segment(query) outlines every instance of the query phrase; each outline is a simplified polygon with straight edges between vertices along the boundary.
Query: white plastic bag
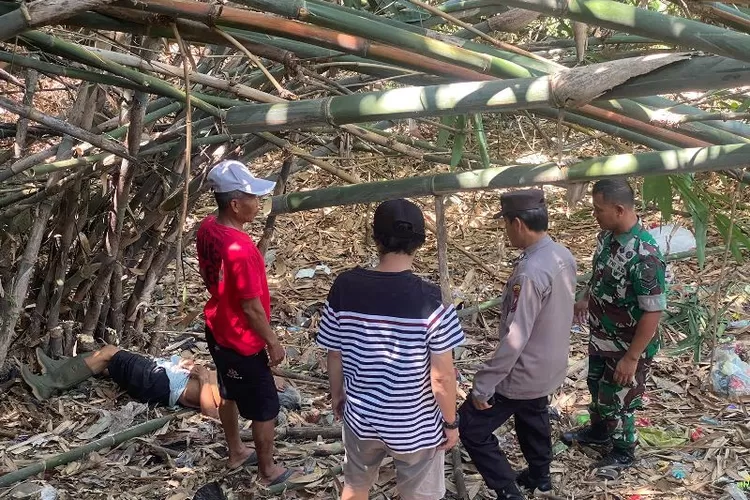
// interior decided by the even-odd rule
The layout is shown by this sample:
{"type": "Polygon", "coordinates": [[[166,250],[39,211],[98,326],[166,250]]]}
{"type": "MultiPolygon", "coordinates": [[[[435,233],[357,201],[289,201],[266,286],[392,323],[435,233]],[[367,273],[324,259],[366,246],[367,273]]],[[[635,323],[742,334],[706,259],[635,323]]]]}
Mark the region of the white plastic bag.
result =
{"type": "Polygon", "coordinates": [[[665,256],[671,254],[689,251],[696,249],[696,241],[695,237],[691,231],[683,227],[677,226],[673,224],[669,224],[649,229],[648,232],[654,237],[661,252],[665,256]]]}

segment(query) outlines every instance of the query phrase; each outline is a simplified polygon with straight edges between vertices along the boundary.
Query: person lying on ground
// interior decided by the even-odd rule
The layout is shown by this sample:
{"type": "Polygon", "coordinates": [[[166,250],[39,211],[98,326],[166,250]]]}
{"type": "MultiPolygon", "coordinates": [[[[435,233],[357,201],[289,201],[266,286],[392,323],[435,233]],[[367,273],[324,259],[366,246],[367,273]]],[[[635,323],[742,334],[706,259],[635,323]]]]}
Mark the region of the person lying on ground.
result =
{"type": "Polygon", "coordinates": [[[95,375],[106,374],[133,398],[140,402],[150,404],[159,404],[169,407],[181,406],[199,409],[204,415],[218,419],[221,400],[218,389],[216,372],[190,360],[174,356],[170,359],[162,358],[151,358],[110,345],[106,345],[97,351],[80,354],[74,357],[57,360],[47,357],[41,349],[36,350],[37,358],[42,369],[42,375],[33,374],[27,366],[21,365],[21,373],[24,380],[30,387],[36,398],[42,401],[51,397],[56,391],[69,389],[95,375]]]}

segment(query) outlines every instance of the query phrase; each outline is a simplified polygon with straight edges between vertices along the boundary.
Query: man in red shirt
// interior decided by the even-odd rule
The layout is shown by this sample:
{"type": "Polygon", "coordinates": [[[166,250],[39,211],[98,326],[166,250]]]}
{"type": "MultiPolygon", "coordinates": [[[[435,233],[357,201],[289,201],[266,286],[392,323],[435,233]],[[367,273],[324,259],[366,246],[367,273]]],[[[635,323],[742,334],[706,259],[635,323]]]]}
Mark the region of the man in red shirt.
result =
{"type": "Polygon", "coordinates": [[[208,346],[217,368],[220,393],[223,399],[219,412],[229,450],[229,469],[252,464],[257,460],[262,481],[267,484],[278,484],[290,478],[294,472],[275,464],[273,457],[275,419],[279,410],[279,402],[271,368],[283,360],[285,352],[270,325],[270,298],[263,257],[249,235],[244,232],[244,224],[253,221],[260,209],[259,197],[269,194],[273,190],[275,183],[254,177],[242,162],[227,160],[215,165],[208,175],[218,207],[218,215],[212,215],[203,220],[196,235],[200,272],[211,297],[204,308],[208,346]],[[238,414],[251,421],[257,454],[240,440],[238,414]]]}

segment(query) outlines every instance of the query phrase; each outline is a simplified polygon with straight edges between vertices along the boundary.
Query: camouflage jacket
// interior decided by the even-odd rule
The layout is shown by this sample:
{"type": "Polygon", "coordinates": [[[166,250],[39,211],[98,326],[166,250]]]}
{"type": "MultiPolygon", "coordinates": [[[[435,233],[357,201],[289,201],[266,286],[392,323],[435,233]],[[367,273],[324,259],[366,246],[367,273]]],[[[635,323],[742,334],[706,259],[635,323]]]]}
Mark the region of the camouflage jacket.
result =
{"type": "MultiPolygon", "coordinates": [[[[628,350],[636,332],[637,324],[645,311],[663,311],[666,307],[665,261],[654,239],[643,227],[640,220],[629,232],[615,236],[611,231],[602,231],[597,238],[597,247],[593,260],[592,276],[589,285],[589,317],[590,331],[589,354],[612,357],[621,355],[628,350]]],[[[642,357],[652,358],[660,349],[660,339],[657,333],[643,352],[642,357]]]]}

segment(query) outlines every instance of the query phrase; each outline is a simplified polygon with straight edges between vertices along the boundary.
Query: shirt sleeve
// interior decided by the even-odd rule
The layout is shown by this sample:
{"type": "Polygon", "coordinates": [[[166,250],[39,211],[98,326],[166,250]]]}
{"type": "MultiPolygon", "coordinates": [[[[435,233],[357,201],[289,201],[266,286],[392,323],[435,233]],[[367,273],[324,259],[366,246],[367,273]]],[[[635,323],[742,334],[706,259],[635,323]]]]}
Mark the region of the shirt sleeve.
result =
{"type": "Polygon", "coordinates": [[[243,300],[250,300],[261,296],[264,292],[263,287],[262,273],[265,273],[265,266],[246,249],[234,248],[230,248],[228,252],[227,263],[229,270],[229,276],[225,275],[225,279],[232,279],[234,291],[238,299],[243,300]]]}
{"type": "Polygon", "coordinates": [[[427,341],[430,352],[434,354],[440,354],[452,350],[465,342],[465,336],[455,309],[453,305],[448,306],[441,306],[438,313],[439,315],[435,322],[435,326],[428,331],[427,341]]]}
{"type": "Polygon", "coordinates": [[[316,341],[319,346],[328,350],[337,351],[342,351],[341,331],[339,315],[337,295],[338,291],[337,282],[334,281],[324,306],[318,330],[316,341]]]}
{"type": "Polygon", "coordinates": [[[541,309],[543,297],[532,279],[522,275],[507,285],[513,295],[510,309],[503,321],[500,328],[507,328],[507,333],[500,341],[499,345],[493,355],[475,375],[472,392],[478,400],[487,401],[495,392],[495,388],[510,373],[525,347],[530,337],[536,319],[541,309]]]}
{"type": "Polygon", "coordinates": [[[666,310],[666,284],[665,279],[666,265],[662,258],[655,252],[650,252],[641,256],[637,263],[633,266],[631,279],[633,284],[635,294],[637,295],[639,307],[644,311],[649,312],[656,312],[666,310]]]}

